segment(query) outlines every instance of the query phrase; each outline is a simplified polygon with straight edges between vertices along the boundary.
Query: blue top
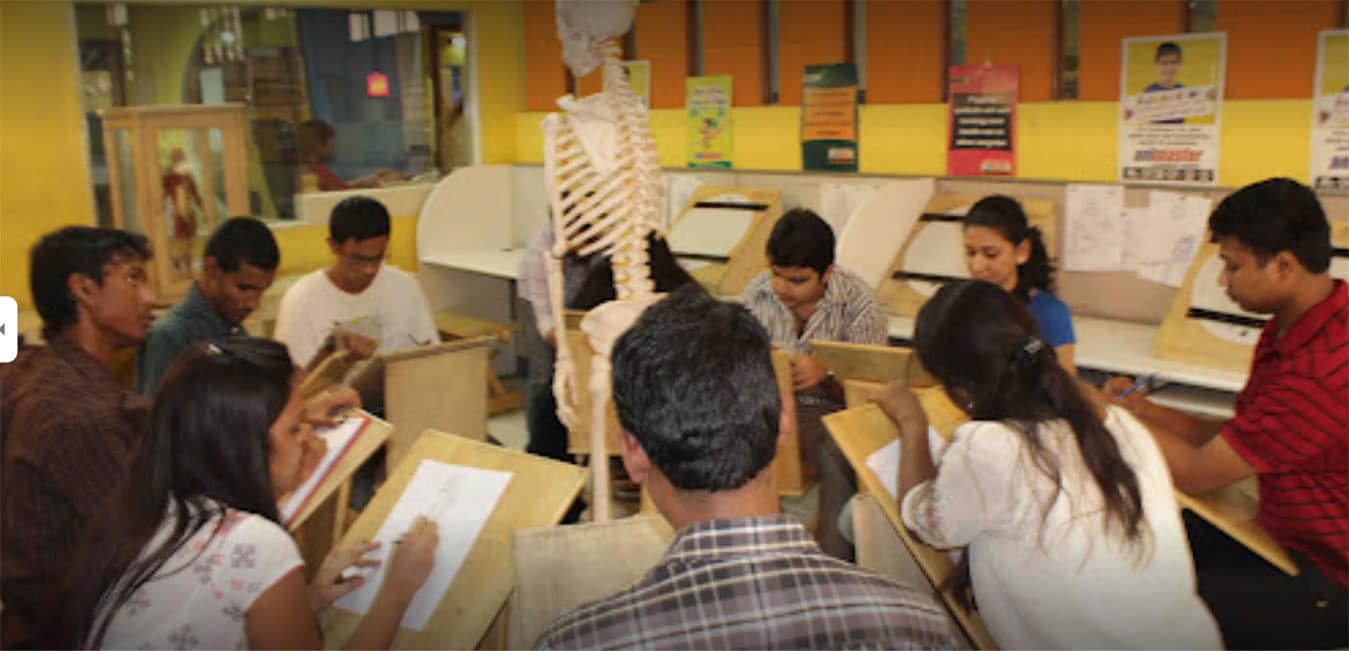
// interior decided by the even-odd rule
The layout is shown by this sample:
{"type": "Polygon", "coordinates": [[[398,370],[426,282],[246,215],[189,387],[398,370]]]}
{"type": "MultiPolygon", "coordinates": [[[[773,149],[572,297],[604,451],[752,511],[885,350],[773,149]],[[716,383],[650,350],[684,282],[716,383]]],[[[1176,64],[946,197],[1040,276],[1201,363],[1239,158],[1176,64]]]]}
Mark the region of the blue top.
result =
{"type": "Polygon", "coordinates": [[[1032,290],[1032,297],[1028,306],[1030,311],[1037,321],[1045,341],[1054,347],[1076,343],[1070,310],[1067,305],[1051,293],[1038,290],[1032,290]]]}

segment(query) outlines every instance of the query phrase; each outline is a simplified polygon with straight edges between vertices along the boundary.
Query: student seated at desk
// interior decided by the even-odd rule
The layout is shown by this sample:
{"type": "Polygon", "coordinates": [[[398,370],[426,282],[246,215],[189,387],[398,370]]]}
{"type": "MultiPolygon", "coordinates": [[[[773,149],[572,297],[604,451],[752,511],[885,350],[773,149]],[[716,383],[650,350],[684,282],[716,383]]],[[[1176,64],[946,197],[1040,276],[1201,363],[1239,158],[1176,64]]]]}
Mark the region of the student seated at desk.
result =
{"type": "Polygon", "coordinates": [[[30,279],[33,303],[42,318],[45,346],[24,346],[15,362],[0,365],[0,435],[4,444],[0,491],[0,597],[4,604],[0,628],[0,646],[48,648],[60,646],[37,621],[60,603],[59,581],[78,542],[105,499],[124,479],[139,443],[148,405],[117,382],[107,368],[116,352],[142,343],[150,324],[153,295],[147,284],[148,243],[143,236],[120,230],[72,226],[45,235],[30,251],[30,279]]]}
{"type": "Polygon", "coordinates": [[[334,207],[330,216],[328,245],[334,257],[333,266],[309,273],[295,282],[282,297],[274,337],[285,343],[297,365],[309,367],[338,347],[345,347],[361,359],[377,352],[391,352],[438,341],[438,334],[425,297],[415,277],[401,270],[384,264],[390,239],[390,217],[384,205],[368,196],[353,196],[343,200],[334,207]]]}
{"type": "Polygon", "coordinates": [[[834,264],[835,241],[831,226],[812,211],[798,208],[785,213],[772,230],[766,248],[770,269],[754,279],[744,290],[743,302],[767,330],[774,345],[790,352],[801,448],[817,470],[820,486],[818,539],[825,552],[848,561],[853,557],[853,547],[840,532],[836,520],[857,487],[851,467],[823,426],[821,417],[845,407],[841,388],[820,359],[813,355],[807,342],[813,339],[880,345],[887,342],[887,322],[869,286],[856,275],[834,264]]]}
{"type": "MultiPolygon", "coordinates": [[[[903,522],[925,542],[942,549],[968,546],[962,566],[985,625],[1000,647],[1012,649],[1192,649],[1221,647],[1216,626],[1198,595],[1183,527],[1165,461],[1144,426],[1121,407],[1098,410],[1056,360],[1054,350],[1037,336],[1037,327],[1022,303],[994,284],[964,280],[942,287],[918,312],[915,345],[922,364],[942,382],[950,399],[975,420],[959,427],[935,468],[929,446],[927,417],[912,391],[897,381],[876,397],[883,411],[898,425],[902,442],[898,482],[903,522]]],[[[961,594],[969,587],[955,581],[961,594]]]]}
{"type": "Polygon", "coordinates": [[[152,396],[169,365],[185,349],[194,343],[247,334],[241,323],[259,306],[262,296],[271,285],[280,257],[279,249],[270,228],[252,217],[234,217],[224,222],[208,240],[203,257],[203,270],[183,300],[154,322],[137,358],[136,375],[136,391],[146,397],[152,396]]]}
{"type": "MultiPolygon", "coordinates": [[[[1248,381],[1237,398],[1235,418],[1226,422],[1197,418],[1148,401],[1136,392],[1120,401],[1152,429],[1180,490],[1197,495],[1255,475],[1259,486],[1259,523],[1299,563],[1300,575],[1291,578],[1199,521],[1190,528],[1202,593],[1220,622],[1229,648],[1345,647],[1349,642],[1349,460],[1349,294],[1345,282],[1328,276],[1332,247],[1326,215],[1313,191],[1294,180],[1279,178],[1248,185],[1223,200],[1209,218],[1209,227],[1225,267],[1221,278],[1231,298],[1247,311],[1272,315],[1257,343],[1248,381]]],[[[1107,383],[1106,394],[1117,397],[1131,382],[1125,377],[1107,383]]]]}
{"type": "MultiPolygon", "coordinates": [[[[323,648],[316,614],[345,593],[360,586],[363,579],[339,581],[343,569],[373,564],[365,556],[376,548],[367,544],[332,552],[306,588],[303,562],[295,543],[279,522],[277,502],[301,483],[305,461],[301,448],[308,431],[297,386],[297,371],[283,345],[269,340],[235,338],[192,346],[167,372],[150,414],[148,431],[126,482],[84,537],[67,575],[68,596],[57,613],[66,648],[323,648]]],[[[432,568],[438,535],[434,524],[423,519],[413,524],[396,548],[388,551],[387,570],[379,594],[350,641],[351,648],[389,648],[404,611],[432,568]]]]}
{"type": "Polygon", "coordinates": [[[617,342],[612,353],[614,401],[621,425],[622,460],[632,478],[645,486],[657,508],[678,533],[665,555],[636,585],[606,599],[581,606],[552,623],[536,643],[539,649],[713,649],[954,648],[953,625],[942,607],[931,598],[822,553],[801,524],[781,514],[772,463],[780,433],[793,411],[789,396],[779,396],[766,332],[742,306],[713,300],[696,285],[685,286],[650,307],[617,342]]]}
{"type": "Polygon", "coordinates": [[[964,220],[965,259],[971,277],[998,285],[1024,302],[1038,323],[1041,335],[1055,350],[1060,364],[1072,374],[1076,374],[1074,359],[1075,335],[1069,308],[1053,294],[1055,268],[1051,264],[1040,230],[1031,225],[1020,203],[1008,196],[994,195],[980,200],[971,207],[964,220]]]}

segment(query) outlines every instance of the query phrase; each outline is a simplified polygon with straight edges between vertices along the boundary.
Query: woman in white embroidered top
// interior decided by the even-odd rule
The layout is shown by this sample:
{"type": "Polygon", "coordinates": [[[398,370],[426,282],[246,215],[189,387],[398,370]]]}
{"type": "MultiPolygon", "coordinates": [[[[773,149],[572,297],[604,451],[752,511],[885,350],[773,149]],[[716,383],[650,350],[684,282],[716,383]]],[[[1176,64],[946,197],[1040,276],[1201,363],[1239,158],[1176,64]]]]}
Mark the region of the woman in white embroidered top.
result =
{"type": "Polygon", "coordinates": [[[1025,304],[990,282],[970,281],[945,285],[919,312],[914,339],[921,363],[944,384],[947,395],[974,420],[959,427],[935,467],[929,447],[927,418],[912,392],[896,383],[876,397],[881,407],[899,426],[902,440],[899,484],[903,522],[923,540],[941,549],[967,546],[968,580],[983,621],[1001,648],[1218,648],[1222,644],[1214,622],[1196,592],[1193,565],[1166,464],[1147,430],[1124,409],[1094,406],[1056,360],[1053,348],[1044,343],[1025,304]]]}
{"type": "MultiPolygon", "coordinates": [[[[315,614],[363,580],[340,581],[341,572],[348,567],[378,565],[364,556],[376,548],[369,544],[332,552],[306,588],[303,562],[294,541],[279,523],[277,500],[299,484],[302,441],[309,435],[297,386],[297,373],[283,344],[263,339],[233,338],[189,348],[170,368],[152,406],[149,428],[125,486],[109,503],[104,520],[92,523],[70,570],[60,623],[72,646],[92,648],[323,648],[315,614]]],[[[348,643],[351,648],[389,648],[407,605],[430,571],[438,538],[433,524],[419,519],[392,553],[378,597],[348,643]]]]}

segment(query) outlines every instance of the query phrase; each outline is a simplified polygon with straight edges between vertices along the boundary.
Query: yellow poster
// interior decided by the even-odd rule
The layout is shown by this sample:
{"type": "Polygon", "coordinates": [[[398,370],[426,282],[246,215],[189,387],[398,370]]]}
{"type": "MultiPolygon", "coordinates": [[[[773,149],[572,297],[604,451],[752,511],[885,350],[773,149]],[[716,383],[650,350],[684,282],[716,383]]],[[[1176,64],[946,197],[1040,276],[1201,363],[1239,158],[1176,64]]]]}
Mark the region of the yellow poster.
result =
{"type": "Polygon", "coordinates": [[[1349,190],[1349,30],[1327,30],[1320,32],[1318,39],[1318,58],[1313,101],[1311,159],[1311,179],[1313,187],[1319,190],[1349,190]]]}
{"type": "Polygon", "coordinates": [[[732,76],[704,76],[686,78],[687,134],[687,147],[689,152],[688,167],[693,168],[705,167],[732,168],[732,137],[731,124],[732,76]]]}
{"type": "Polygon", "coordinates": [[[1217,185],[1221,110],[1225,73],[1226,35],[1222,33],[1150,36],[1122,39],[1118,176],[1121,181],[1176,185],[1217,185]]]}

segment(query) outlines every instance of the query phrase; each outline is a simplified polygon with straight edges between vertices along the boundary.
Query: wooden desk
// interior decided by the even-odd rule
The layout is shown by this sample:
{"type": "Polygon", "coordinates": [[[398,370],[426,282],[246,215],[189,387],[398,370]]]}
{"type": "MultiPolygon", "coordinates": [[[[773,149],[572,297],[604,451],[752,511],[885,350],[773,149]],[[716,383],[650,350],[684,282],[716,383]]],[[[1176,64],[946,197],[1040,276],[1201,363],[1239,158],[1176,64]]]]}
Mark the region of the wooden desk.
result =
{"type": "Polygon", "coordinates": [[[1299,572],[1297,565],[1288,554],[1263,528],[1258,522],[1258,490],[1253,477],[1196,497],[1177,490],[1176,497],[1180,506],[1198,515],[1250,550],[1290,576],[1296,576],[1299,572]]]}
{"type": "MultiPolygon", "coordinates": [[[[470,649],[476,647],[498,615],[514,584],[514,566],[508,552],[516,530],[550,526],[558,523],[579,492],[584,479],[583,468],[443,433],[429,430],[421,434],[340,543],[345,546],[373,538],[397,502],[423,459],[478,468],[512,472],[513,477],[424,630],[400,629],[392,646],[401,649],[470,649]]],[[[341,648],[354,632],[362,616],[334,607],[325,619],[325,647],[341,648]]]]}
{"type": "MultiPolygon", "coordinates": [[[[825,425],[854,469],[859,483],[872,494],[930,583],[935,588],[943,583],[954,568],[954,564],[946,554],[920,541],[904,525],[900,516],[898,502],[889,496],[881,480],[867,467],[866,460],[871,454],[898,438],[898,431],[888,417],[876,405],[864,405],[824,416],[825,425]]],[[[997,647],[977,612],[968,611],[951,593],[943,592],[941,598],[967,636],[978,648],[991,649],[997,647]]],[[[933,405],[932,412],[939,415],[932,422],[934,428],[943,431],[938,422],[949,409],[939,404],[946,399],[941,389],[927,389],[918,391],[924,406],[933,405]]]]}
{"type": "Polygon", "coordinates": [[[550,623],[578,606],[610,596],[634,584],[662,558],[675,533],[663,518],[639,515],[612,521],[516,531],[512,550],[516,579],[508,610],[509,633],[507,648],[518,649],[531,647],[550,623]]]}

